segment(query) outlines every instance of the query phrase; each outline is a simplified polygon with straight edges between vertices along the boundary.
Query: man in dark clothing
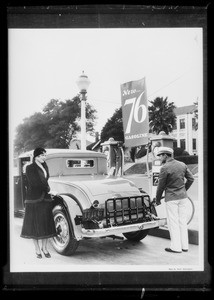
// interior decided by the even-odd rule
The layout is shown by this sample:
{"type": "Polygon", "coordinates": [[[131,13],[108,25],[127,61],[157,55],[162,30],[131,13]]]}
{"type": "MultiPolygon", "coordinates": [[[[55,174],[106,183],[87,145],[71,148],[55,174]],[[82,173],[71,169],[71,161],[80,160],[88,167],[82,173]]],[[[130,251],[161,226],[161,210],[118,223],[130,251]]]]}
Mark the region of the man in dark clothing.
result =
{"type": "Polygon", "coordinates": [[[183,251],[188,251],[188,240],[187,217],[186,213],[187,211],[187,205],[188,201],[187,191],[193,183],[194,179],[193,175],[185,164],[172,158],[173,152],[172,148],[166,147],[160,147],[157,154],[161,160],[163,165],[160,171],[158,184],[156,194],[156,204],[159,206],[163,192],[165,191],[165,197],[166,207],[168,226],[170,234],[171,243],[170,248],[164,249],[169,252],[181,253],[183,251]]]}

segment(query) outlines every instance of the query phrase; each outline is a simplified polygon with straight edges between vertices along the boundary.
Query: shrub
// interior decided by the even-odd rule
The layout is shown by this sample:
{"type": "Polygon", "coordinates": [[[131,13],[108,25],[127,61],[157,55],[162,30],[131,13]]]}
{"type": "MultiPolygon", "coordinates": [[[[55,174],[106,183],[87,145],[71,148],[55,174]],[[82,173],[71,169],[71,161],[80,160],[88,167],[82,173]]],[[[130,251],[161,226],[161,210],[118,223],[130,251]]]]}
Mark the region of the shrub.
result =
{"type": "Polygon", "coordinates": [[[183,148],[177,147],[173,149],[174,151],[174,156],[176,157],[181,156],[185,156],[190,154],[185,150],[183,148]]]}
{"type": "Polygon", "coordinates": [[[194,155],[189,155],[185,156],[175,156],[174,158],[179,161],[184,162],[186,165],[191,164],[198,164],[198,156],[194,155]]]}

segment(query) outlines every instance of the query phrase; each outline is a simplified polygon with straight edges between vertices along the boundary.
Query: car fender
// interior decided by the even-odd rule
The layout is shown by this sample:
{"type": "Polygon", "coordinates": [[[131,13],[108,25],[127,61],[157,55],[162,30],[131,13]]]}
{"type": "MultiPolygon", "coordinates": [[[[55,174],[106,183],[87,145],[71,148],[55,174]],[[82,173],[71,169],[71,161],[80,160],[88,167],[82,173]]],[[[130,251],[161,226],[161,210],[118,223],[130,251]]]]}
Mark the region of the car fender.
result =
{"type": "Polygon", "coordinates": [[[60,193],[62,194],[57,194],[54,198],[55,202],[54,207],[59,206],[63,207],[65,210],[67,214],[68,220],[71,226],[71,229],[73,229],[73,233],[74,235],[77,240],[81,240],[82,238],[82,236],[81,225],[76,225],[75,223],[75,219],[76,215],[81,215],[83,209],[80,202],[79,201],[74,195],[67,193],[60,193]]]}
{"type": "Polygon", "coordinates": [[[87,208],[91,206],[91,201],[94,199],[90,199],[89,195],[86,192],[77,182],[73,183],[74,182],[66,182],[55,180],[57,179],[52,180],[50,179],[49,183],[51,191],[54,191],[55,194],[55,192],[59,195],[71,195],[71,197],[73,197],[78,204],[83,209],[87,208]]]}

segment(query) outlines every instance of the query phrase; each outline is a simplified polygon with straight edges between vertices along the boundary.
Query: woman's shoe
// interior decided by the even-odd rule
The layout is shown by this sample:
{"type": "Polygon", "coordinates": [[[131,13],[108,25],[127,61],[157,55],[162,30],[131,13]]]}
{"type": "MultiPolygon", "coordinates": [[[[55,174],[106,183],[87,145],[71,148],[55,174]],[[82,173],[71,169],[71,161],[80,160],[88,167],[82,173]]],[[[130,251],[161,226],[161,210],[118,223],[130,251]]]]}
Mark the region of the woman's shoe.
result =
{"type": "Polygon", "coordinates": [[[42,255],[39,253],[40,254],[36,253],[36,257],[40,259],[42,258],[42,255]]]}
{"type": "Polygon", "coordinates": [[[51,256],[49,252],[45,253],[43,249],[41,249],[44,254],[46,258],[50,258],[51,256]]]}

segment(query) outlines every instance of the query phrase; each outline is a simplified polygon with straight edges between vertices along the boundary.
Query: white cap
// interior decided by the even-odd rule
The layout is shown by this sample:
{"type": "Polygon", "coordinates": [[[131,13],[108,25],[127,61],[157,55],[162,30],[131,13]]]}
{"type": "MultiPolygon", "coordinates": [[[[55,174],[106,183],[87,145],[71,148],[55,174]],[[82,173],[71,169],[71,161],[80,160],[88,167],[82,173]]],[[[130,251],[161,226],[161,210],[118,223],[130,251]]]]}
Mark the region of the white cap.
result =
{"type": "Polygon", "coordinates": [[[168,154],[173,155],[173,149],[168,147],[159,147],[158,151],[156,155],[158,156],[162,154],[168,154]]]}

